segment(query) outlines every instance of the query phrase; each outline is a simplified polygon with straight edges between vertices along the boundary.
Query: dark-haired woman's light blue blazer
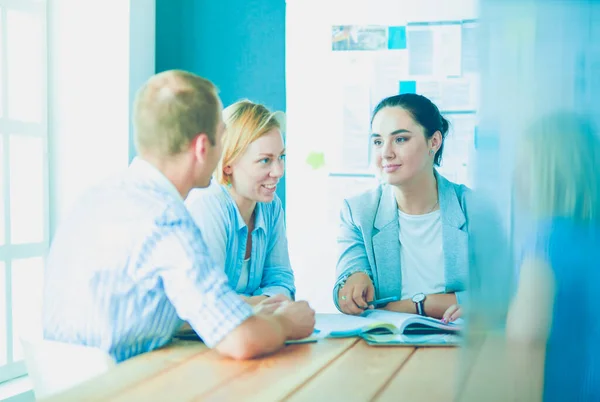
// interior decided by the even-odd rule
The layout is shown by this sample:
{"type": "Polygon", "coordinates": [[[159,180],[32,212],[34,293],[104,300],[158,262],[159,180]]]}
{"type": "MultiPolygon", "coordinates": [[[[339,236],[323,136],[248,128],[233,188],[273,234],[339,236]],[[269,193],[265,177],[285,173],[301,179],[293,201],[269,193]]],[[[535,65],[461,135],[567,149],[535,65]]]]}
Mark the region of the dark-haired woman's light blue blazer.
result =
{"type": "MultiPolygon", "coordinates": [[[[365,272],[373,279],[376,299],[402,295],[402,278],[401,274],[398,208],[392,193],[393,189],[390,185],[384,184],[372,190],[345,200],[341,211],[339,236],[337,240],[338,248],[337,277],[333,292],[334,302],[339,309],[337,295],[340,284],[350,275],[356,272],[365,272]]],[[[446,282],[445,289],[446,293],[455,293],[459,304],[463,304],[467,295],[466,285],[468,280],[469,252],[469,201],[473,192],[464,185],[458,185],[447,180],[435,171],[437,182],[442,225],[442,240],[444,257],[446,282]]]]}

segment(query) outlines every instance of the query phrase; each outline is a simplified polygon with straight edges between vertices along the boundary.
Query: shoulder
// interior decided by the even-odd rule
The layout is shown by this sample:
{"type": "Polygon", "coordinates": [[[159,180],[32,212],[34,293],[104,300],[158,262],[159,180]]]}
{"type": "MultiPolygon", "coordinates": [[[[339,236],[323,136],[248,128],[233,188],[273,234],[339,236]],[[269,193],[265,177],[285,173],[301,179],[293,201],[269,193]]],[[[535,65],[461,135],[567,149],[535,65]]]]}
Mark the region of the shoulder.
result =
{"type": "Polygon", "coordinates": [[[598,247],[600,236],[600,230],[596,225],[582,224],[574,221],[568,218],[554,217],[536,222],[535,228],[529,239],[528,250],[547,255],[551,255],[556,252],[566,255],[574,253],[585,254],[585,248],[594,249],[598,247]]]}
{"type": "Polygon", "coordinates": [[[442,196],[447,199],[454,198],[458,205],[470,227],[473,220],[481,221],[487,225],[498,226],[500,221],[500,216],[494,201],[480,192],[472,189],[465,185],[452,182],[438,174],[439,186],[440,190],[444,192],[442,196]]]}
{"type": "Polygon", "coordinates": [[[361,227],[372,227],[376,215],[382,201],[382,197],[388,196],[393,197],[390,193],[391,189],[387,184],[380,184],[371,189],[352,197],[346,198],[341,207],[341,215],[342,222],[353,222],[354,225],[361,227]]]}
{"type": "Polygon", "coordinates": [[[207,188],[196,188],[191,190],[185,201],[186,206],[190,207],[201,206],[217,206],[227,202],[231,199],[225,187],[215,183],[211,183],[207,188]]]}
{"type": "Polygon", "coordinates": [[[491,204],[487,202],[482,198],[478,197],[478,195],[471,189],[465,185],[456,183],[450,182],[454,190],[456,197],[461,208],[467,220],[473,211],[473,209],[479,208],[483,208],[487,210],[488,213],[491,209],[491,204]]]}
{"type": "Polygon", "coordinates": [[[214,213],[218,211],[226,211],[233,202],[227,190],[224,186],[217,184],[211,184],[209,187],[192,189],[185,201],[185,204],[193,215],[197,210],[210,211],[210,213],[214,213]]]}
{"type": "Polygon", "coordinates": [[[467,202],[473,197],[474,193],[474,191],[465,185],[463,184],[459,184],[451,182],[450,182],[455,191],[456,194],[458,199],[466,203],[467,202]]]}
{"type": "Polygon", "coordinates": [[[437,172],[437,178],[439,182],[438,187],[444,192],[446,197],[455,197],[458,201],[462,208],[465,212],[468,205],[473,202],[474,193],[472,189],[463,184],[454,183],[443,176],[437,172]]]}
{"type": "Polygon", "coordinates": [[[101,217],[103,212],[114,215],[116,219],[123,219],[127,215],[127,222],[138,222],[151,219],[156,223],[171,225],[175,221],[181,221],[189,217],[183,201],[180,196],[159,185],[155,182],[128,169],[122,173],[111,177],[91,189],[84,194],[81,205],[85,207],[93,206],[91,213],[97,213],[96,219],[106,219],[101,217]]]}
{"type": "Polygon", "coordinates": [[[185,201],[185,205],[193,218],[199,225],[211,222],[216,223],[233,220],[235,217],[235,205],[226,188],[218,184],[211,184],[208,188],[192,189],[185,201]]]}
{"type": "Polygon", "coordinates": [[[378,208],[382,194],[389,191],[388,185],[380,184],[373,188],[357,195],[344,199],[345,202],[348,206],[353,212],[360,212],[368,210],[375,210],[378,208]]]}
{"type": "Polygon", "coordinates": [[[113,242],[121,236],[130,237],[127,241],[123,240],[120,244],[126,244],[142,237],[154,237],[158,233],[163,234],[169,231],[179,232],[184,231],[192,231],[195,225],[180,196],[164,188],[152,181],[126,170],[122,173],[113,176],[86,191],[74,208],[69,220],[75,221],[77,226],[87,226],[94,227],[99,232],[108,230],[113,242]]]}

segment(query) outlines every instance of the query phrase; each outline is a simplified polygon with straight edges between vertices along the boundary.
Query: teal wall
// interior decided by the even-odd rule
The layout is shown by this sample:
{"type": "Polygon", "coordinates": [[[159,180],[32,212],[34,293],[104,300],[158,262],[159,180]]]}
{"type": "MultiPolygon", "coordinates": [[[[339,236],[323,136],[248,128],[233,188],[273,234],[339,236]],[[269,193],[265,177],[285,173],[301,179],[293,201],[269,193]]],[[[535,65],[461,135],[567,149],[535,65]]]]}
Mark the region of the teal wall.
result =
{"type": "MultiPolygon", "coordinates": [[[[182,69],[196,73],[214,82],[219,88],[221,97],[225,106],[243,98],[264,104],[271,110],[286,110],[285,73],[285,0],[156,0],[156,72],[172,69],[182,69]]],[[[282,180],[277,192],[285,206],[285,180],[282,180]]]]}

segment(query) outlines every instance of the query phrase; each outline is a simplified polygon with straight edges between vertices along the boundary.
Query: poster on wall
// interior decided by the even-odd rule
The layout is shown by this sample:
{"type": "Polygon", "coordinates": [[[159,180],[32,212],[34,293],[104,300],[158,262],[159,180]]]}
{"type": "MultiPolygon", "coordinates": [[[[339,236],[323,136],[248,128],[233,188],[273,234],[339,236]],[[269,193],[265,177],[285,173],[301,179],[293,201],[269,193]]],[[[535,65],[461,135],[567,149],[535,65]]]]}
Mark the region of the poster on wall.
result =
{"type": "Polygon", "coordinates": [[[335,106],[339,110],[331,115],[338,116],[340,131],[332,143],[330,168],[336,173],[360,175],[373,172],[370,165],[370,147],[369,138],[371,114],[377,104],[386,97],[404,93],[416,93],[426,96],[445,113],[467,113],[456,118],[457,126],[456,132],[449,140],[445,170],[452,180],[464,183],[469,182],[469,151],[473,138],[475,116],[478,106],[478,83],[476,73],[475,32],[476,22],[471,20],[459,21],[444,21],[410,22],[404,25],[332,25],[331,30],[331,61],[335,67],[332,79],[339,93],[340,104],[335,106]]]}

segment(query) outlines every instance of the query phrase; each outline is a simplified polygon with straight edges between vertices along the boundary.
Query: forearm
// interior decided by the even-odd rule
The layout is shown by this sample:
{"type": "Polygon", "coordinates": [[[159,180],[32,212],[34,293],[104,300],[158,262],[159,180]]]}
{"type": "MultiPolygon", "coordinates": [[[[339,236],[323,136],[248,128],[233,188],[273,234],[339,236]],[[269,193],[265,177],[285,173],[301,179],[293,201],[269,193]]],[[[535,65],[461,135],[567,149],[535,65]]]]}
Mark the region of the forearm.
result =
{"type": "Polygon", "coordinates": [[[271,285],[262,286],[254,292],[254,297],[268,297],[278,295],[282,295],[291,300],[295,300],[295,288],[291,285],[291,291],[289,286],[284,285],[280,284],[273,284],[271,285]]]}
{"type": "Polygon", "coordinates": [[[253,296],[273,296],[278,294],[282,294],[291,300],[295,300],[295,291],[296,293],[295,282],[293,272],[289,266],[282,263],[279,265],[273,266],[265,265],[263,275],[261,280],[260,287],[253,292],[253,296]]]}
{"type": "MultiPolygon", "coordinates": [[[[442,318],[445,311],[452,305],[458,302],[454,293],[448,293],[446,294],[431,294],[426,297],[424,305],[425,314],[430,317],[437,318],[442,318]]],[[[398,312],[417,314],[415,303],[413,303],[411,299],[405,299],[400,301],[390,303],[382,309],[386,310],[398,312]]]]}
{"type": "Polygon", "coordinates": [[[215,348],[220,353],[231,357],[237,360],[241,360],[250,359],[275,352],[280,349],[288,338],[288,329],[286,323],[282,317],[275,315],[265,315],[259,314],[249,318],[223,339],[215,348]]]}
{"type": "Polygon", "coordinates": [[[255,306],[264,300],[268,298],[269,297],[264,295],[256,296],[250,296],[240,295],[240,298],[250,305],[251,306],[255,306]]]}
{"type": "Polygon", "coordinates": [[[364,266],[353,266],[340,270],[338,266],[338,271],[339,273],[335,285],[336,286],[344,282],[351,276],[357,273],[363,273],[369,276],[372,280],[373,276],[370,268],[368,265],[364,266]]]}
{"type": "Polygon", "coordinates": [[[540,342],[544,343],[548,337],[552,322],[553,308],[556,291],[554,275],[550,266],[543,260],[531,257],[524,260],[521,268],[518,289],[513,301],[510,306],[508,314],[506,331],[509,339],[523,341],[531,343],[540,342]]]}

